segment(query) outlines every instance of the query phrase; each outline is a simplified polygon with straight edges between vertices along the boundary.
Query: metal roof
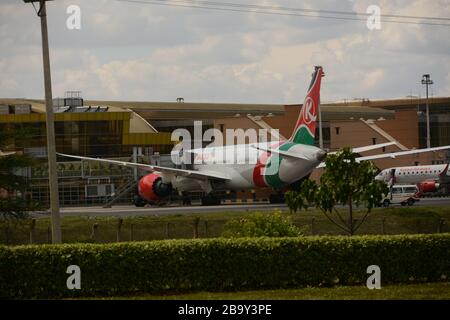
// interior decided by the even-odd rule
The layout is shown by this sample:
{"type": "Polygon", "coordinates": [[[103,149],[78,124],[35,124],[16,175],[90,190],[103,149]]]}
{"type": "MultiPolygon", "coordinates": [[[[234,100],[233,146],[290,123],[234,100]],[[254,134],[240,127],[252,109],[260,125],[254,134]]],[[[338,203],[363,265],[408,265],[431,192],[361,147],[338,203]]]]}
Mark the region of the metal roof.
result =
{"type": "Polygon", "coordinates": [[[363,106],[321,106],[322,115],[323,121],[336,120],[347,120],[372,119],[377,120],[381,118],[386,119],[395,119],[395,111],[378,108],[367,107],[363,106]]]}
{"type": "MultiPolygon", "coordinates": [[[[388,99],[378,99],[372,100],[368,99],[358,100],[348,100],[336,102],[324,103],[322,105],[337,106],[362,106],[372,108],[379,108],[392,110],[409,109],[417,108],[418,105],[423,105],[426,103],[426,99],[423,97],[404,97],[406,98],[388,99]]],[[[444,104],[450,105],[450,97],[429,97],[429,105],[439,105],[444,104]]]]}
{"type": "Polygon", "coordinates": [[[103,101],[91,100],[84,103],[86,104],[105,105],[123,108],[128,108],[146,118],[156,117],[157,118],[199,118],[216,118],[234,116],[238,114],[242,115],[253,114],[268,115],[266,114],[280,115],[285,113],[285,105],[261,104],[249,104],[227,103],[200,103],[178,102],[145,102],[123,101],[103,101]]]}
{"type": "MultiPolygon", "coordinates": [[[[363,106],[355,106],[333,105],[321,105],[320,108],[323,121],[338,120],[358,120],[362,118],[366,120],[370,119],[377,120],[381,118],[386,119],[395,119],[395,111],[378,108],[369,107],[363,106]]],[[[300,108],[301,105],[290,105],[287,107],[296,107],[300,108]]]]}
{"type": "MultiPolygon", "coordinates": [[[[108,112],[134,112],[146,119],[213,119],[227,117],[254,115],[259,115],[263,116],[272,115],[285,115],[285,105],[265,104],[212,103],[167,102],[112,101],[106,100],[85,100],[84,104],[88,106],[108,106],[108,112]]],[[[322,117],[323,121],[336,120],[341,120],[378,119],[382,118],[387,119],[395,119],[395,109],[402,109],[398,106],[409,107],[416,104],[419,100],[403,99],[395,99],[397,100],[360,101],[329,103],[325,103],[321,105],[322,117]]],[[[27,99],[0,99],[0,104],[31,104],[33,112],[41,113],[45,113],[45,106],[43,100],[27,99]]],[[[450,98],[435,98],[429,103],[437,103],[450,102],[450,98]]],[[[299,105],[288,105],[291,106],[301,106],[299,105]]]]}

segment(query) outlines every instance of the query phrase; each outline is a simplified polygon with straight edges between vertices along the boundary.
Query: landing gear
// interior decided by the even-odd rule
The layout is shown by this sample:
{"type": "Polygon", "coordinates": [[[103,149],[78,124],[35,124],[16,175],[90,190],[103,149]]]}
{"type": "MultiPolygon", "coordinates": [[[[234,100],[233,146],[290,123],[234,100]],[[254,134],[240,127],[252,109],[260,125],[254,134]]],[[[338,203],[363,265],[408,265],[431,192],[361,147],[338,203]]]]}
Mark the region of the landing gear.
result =
{"type": "Polygon", "coordinates": [[[137,195],[134,197],[134,201],[133,201],[136,207],[144,207],[147,203],[147,201],[141,198],[141,197],[137,195]]]}
{"type": "Polygon", "coordinates": [[[183,206],[187,205],[191,205],[191,197],[190,199],[189,195],[185,194],[182,194],[182,204],[183,206]]]}
{"type": "Polygon", "coordinates": [[[216,206],[221,204],[221,200],[220,198],[209,195],[208,195],[201,198],[201,205],[204,206],[216,206]]]}
{"type": "Polygon", "coordinates": [[[269,200],[270,203],[273,204],[283,204],[285,203],[284,194],[282,193],[277,193],[279,194],[274,194],[270,195],[269,200]]]}

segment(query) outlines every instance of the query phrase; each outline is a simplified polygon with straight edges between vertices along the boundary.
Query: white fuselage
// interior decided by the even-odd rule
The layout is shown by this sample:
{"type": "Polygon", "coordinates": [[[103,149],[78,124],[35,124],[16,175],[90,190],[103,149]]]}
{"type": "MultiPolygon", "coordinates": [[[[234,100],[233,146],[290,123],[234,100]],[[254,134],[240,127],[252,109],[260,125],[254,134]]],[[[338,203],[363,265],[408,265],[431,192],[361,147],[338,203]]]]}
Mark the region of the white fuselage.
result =
{"type": "MultiPolygon", "coordinates": [[[[324,151],[313,146],[297,144],[288,147],[291,153],[300,155],[305,159],[289,157],[283,157],[273,153],[270,155],[258,148],[277,150],[279,145],[284,144],[279,142],[275,143],[246,144],[212,147],[190,150],[190,152],[195,154],[195,161],[193,165],[193,170],[225,174],[229,179],[228,181],[215,183],[214,181],[202,181],[186,178],[188,177],[178,177],[171,181],[173,185],[178,191],[191,191],[200,190],[208,192],[211,185],[214,185],[214,190],[242,190],[263,187],[269,187],[280,188],[295,182],[310,174],[313,169],[323,160],[324,151]],[[267,166],[270,161],[271,165],[267,166]]],[[[186,152],[183,159],[186,159],[187,152],[186,152]]]]}
{"type": "Polygon", "coordinates": [[[394,176],[394,184],[418,184],[425,181],[438,181],[441,179],[450,179],[450,176],[448,170],[448,165],[445,164],[441,165],[417,166],[391,168],[383,170],[375,179],[383,181],[389,183],[394,176]]]}

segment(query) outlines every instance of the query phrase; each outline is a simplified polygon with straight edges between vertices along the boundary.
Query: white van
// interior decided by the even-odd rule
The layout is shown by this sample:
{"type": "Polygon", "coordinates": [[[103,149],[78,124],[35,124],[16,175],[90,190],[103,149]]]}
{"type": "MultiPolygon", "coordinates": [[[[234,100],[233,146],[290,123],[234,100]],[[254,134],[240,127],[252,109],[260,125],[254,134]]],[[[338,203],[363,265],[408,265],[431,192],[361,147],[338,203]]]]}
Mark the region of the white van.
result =
{"type": "Polygon", "coordinates": [[[420,201],[418,194],[419,194],[419,190],[417,185],[396,185],[392,187],[390,194],[386,195],[382,202],[382,206],[387,207],[392,204],[400,204],[405,207],[406,205],[411,206],[416,202],[420,201]]]}

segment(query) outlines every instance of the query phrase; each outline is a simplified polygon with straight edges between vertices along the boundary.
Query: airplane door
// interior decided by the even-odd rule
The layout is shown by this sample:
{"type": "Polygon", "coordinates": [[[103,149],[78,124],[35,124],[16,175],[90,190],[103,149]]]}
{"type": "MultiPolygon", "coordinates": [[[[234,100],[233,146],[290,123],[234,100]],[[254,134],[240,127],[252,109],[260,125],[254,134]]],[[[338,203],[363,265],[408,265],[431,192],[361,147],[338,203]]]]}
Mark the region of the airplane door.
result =
{"type": "Polygon", "coordinates": [[[391,169],[390,173],[389,186],[390,191],[390,195],[391,201],[393,198],[393,193],[392,195],[393,187],[396,182],[396,169],[394,168],[395,169],[391,169]]]}

